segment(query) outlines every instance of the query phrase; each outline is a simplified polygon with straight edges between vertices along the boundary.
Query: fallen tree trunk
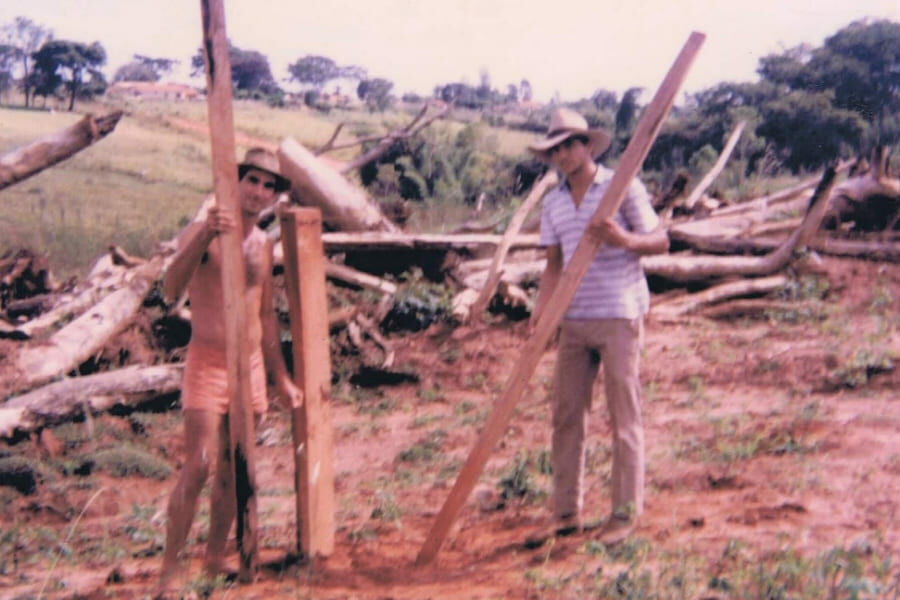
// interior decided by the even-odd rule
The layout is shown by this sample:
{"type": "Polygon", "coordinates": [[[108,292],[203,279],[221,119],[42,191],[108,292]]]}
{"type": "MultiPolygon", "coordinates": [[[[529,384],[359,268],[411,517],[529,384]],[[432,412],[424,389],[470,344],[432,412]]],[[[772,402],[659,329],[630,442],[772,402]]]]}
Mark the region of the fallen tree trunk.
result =
{"type": "Polygon", "coordinates": [[[27,145],[0,156],[0,190],[19,182],[47,168],[64,160],[92,144],[112,132],[123,114],[121,110],[96,118],[91,115],[87,115],[75,125],[41,138],[27,145]]]}
{"type": "Polygon", "coordinates": [[[325,164],[311,152],[292,138],[286,138],[279,147],[278,155],[283,174],[291,180],[293,195],[298,204],[318,207],[322,211],[323,221],[333,228],[343,231],[364,231],[397,232],[397,227],[384,216],[375,204],[371,202],[363,191],[346,180],[344,176],[325,164]]]}
{"type": "Polygon", "coordinates": [[[875,168],[861,176],[848,179],[835,187],[831,204],[824,218],[826,227],[837,228],[843,223],[852,223],[852,229],[856,231],[888,231],[894,229],[900,219],[900,180],[888,176],[886,167],[887,155],[885,147],[879,147],[873,159],[875,168]]]}
{"type": "MultiPolygon", "coordinates": [[[[747,212],[766,212],[774,206],[792,201],[805,192],[813,190],[818,184],[822,176],[815,176],[807,179],[794,186],[754,199],[745,201],[735,205],[721,208],[716,210],[706,219],[699,219],[694,222],[716,219],[722,217],[735,215],[747,212]]],[[[837,175],[849,170],[853,166],[855,161],[847,160],[839,162],[834,169],[837,175]]]]}
{"type": "Polygon", "coordinates": [[[802,214],[808,206],[813,192],[809,190],[802,190],[790,198],[781,202],[773,204],[759,204],[755,210],[747,210],[736,213],[709,217],[692,221],[673,223],[668,229],[671,239],[676,240],[681,236],[736,237],[741,235],[755,227],[772,219],[797,214],[802,214]]]}
{"type": "Polygon", "coordinates": [[[124,286],[111,293],[89,310],[50,337],[47,341],[22,348],[15,360],[20,380],[28,390],[74,369],[85,360],[100,350],[110,337],[121,331],[133,321],[147,293],[162,271],[165,260],[158,254],[145,264],[135,269],[124,286]]]}
{"type": "MultiPolygon", "coordinates": [[[[495,246],[501,244],[502,236],[493,234],[415,234],[366,232],[352,233],[335,232],[322,234],[326,253],[367,250],[422,249],[443,249],[447,250],[472,249],[487,246],[495,246]]],[[[514,237],[510,243],[510,248],[539,248],[539,234],[521,234],[514,237]]]]}
{"type": "MultiPolygon", "coordinates": [[[[896,263],[900,261],[900,242],[875,240],[852,240],[819,235],[807,244],[810,249],[824,255],[851,258],[857,258],[896,263]]],[[[776,237],[742,238],[709,238],[701,236],[679,236],[679,241],[698,251],[713,254],[764,254],[774,250],[784,243],[784,239],[776,237]]],[[[654,266],[645,264],[645,269],[649,274],[654,266]]]]}
{"type": "Polygon", "coordinates": [[[825,172],[814,194],[810,209],[800,227],[775,251],[763,257],[729,257],[713,256],[705,257],[670,255],[648,256],[642,259],[645,271],[649,274],[659,275],[671,280],[683,282],[726,276],[760,276],[772,274],[785,266],[797,248],[807,245],[820,225],[833,187],[836,173],[834,167],[829,167],[825,172]]]}
{"type": "Polygon", "coordinates": [[[784,285],[788,280],[786,276],[777,275],[770,277],[737,281],[725,283],[712,287],[700,292],[679,297],[655,304],[651,307],[651,314],[656,318],[664,320],[676,318],[695,311],[699,309],[731,298],[768,293],[784,285]]]}
{"type": "Polygon", "coordinates": [[[798,304],[789,302],[759,298],[757,299],[737,299],[710,306],[699,308],[696,314],[709,319],[731,319],[741,317],[753,317],[758,318],[776,312],[787,313],[798,310],[798,304]]]}
{"type": "MultiPolygon", "coordinates": [[[[538,281],[543,271],[546,264],[546,260],[536,260],[532,261],[520,262],[507,264],[502,273],[499,281],[508,283],[519,284],[529,281],[538,281]]],[[[479,270],[477,271],[472,271],[462,277],[461,283],[465,286],[478,290],[484,286],[489,274],[489,270],[479,270]]]]}
{"type": "MultiPolygon", "coordinates": [[[[365,289],[390,295],[396,294],[397,284],[342,264],[329,261],[325,261],[325,272],[327,277],[347,283],[365,289]]],[[[276,244],[273,251],[273,266],[284,266],[284,254],[282,244],[276,244]]]]}
{"type": "MultiPolygon", "coordinates": [[[[378,139],[378,144],[368,151],[349,162],[340,169],[340,173],[345,174],[368,164],[382,156],[399,140],[407,139],[429,125],[434,121],[445,116],[450,110],[450,104],[444,104],[438,111],[427,117],[425,116],[432,103],[426,102],[420,111],[412,121],[404,127],[393,131],[378,139]]],[[[337,134],[337,130],[329,143],[316,154],[339,148],[331,144],[337,134]]],[[[354,145],[362,142],[355,142],[354,145]]],[[[347,147],[346,144],[340,147],[347,147]]]]}
{"type": "Polygon", "coordinates": [[[40,337],[52,330],[60,323],[83,312],[96,304],[105,296],[113,292],[121,286],[128,271],[122,267],[113,267],[97,273],[93,276],[89,276],[87,286],[76,292],[64,295],[56,299],[48,311],[33,319],[16,327],[17,336],[21,339],[30,339],[40,337]]]}
{"type": "Polygon", "coordinates": [[[16,434],[28,433],[37,429],[76,418],[88,411],[98,413],[120,404],[132,406],[154,397],[178,391],[181,387],[183,365],[134,366],[87,376],[63,379],[9,400],[0,406],[0,438],[9,438],[16,434]]]}

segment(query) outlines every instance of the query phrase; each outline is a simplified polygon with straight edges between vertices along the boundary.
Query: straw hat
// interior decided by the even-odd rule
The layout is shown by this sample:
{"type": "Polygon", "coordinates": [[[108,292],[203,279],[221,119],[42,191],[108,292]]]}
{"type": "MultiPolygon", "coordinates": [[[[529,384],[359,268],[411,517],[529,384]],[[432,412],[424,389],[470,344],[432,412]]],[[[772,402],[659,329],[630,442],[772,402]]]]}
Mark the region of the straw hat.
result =
{"type": "Polygon", "coordinates": [[[592,157],[596,158],[609,147],[611,138],[605,131],[598,129],[590,129],[584,117],[575,111],[567,108],[559,108],[552,111],[547,135],[542,139],[529,145],[528,149],[539,158],[545,161],[549,161],[548,150],[573,136],[583,136],[588,138],[588,144],[592,157]]]}
{"type": "Polygon", "coordinates": [[[275,192],[281,192],[289,190],[291,186],[290,180],[283,176],[280,171],[280,166],[278,158],[271,152],[263,148],[256,147],[248,150],[245,155],[244,161],[238,164],[238,180],[242,179],[246,172],[252,168],[260,170],[275,176],[275,192]]]}

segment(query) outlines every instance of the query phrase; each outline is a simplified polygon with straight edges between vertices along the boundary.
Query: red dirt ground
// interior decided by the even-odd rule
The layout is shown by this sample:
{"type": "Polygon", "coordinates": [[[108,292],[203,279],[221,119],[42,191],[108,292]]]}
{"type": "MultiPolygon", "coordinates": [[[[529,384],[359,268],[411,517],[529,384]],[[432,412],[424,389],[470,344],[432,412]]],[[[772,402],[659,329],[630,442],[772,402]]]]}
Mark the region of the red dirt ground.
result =
{"type": "MultiPolygon", "coordinates": [[[[482,329],[460,329],[442,340],[425,333],[396,338],[397,366],[420,374],[421,383],[359,391],[341,383],[333,390],[337,535],[334,555],[307,564],[264,568],[253,585],[218,584],[204,590],[200,577],[205,519],[201,513],[190,537],[182,580],[185,597],[294,598],[665,598],[814,597],[807,582],[797,591],[779,568],[806,564],[807,577],[829,552],[844,550],[863,563],[862,578],[881,589],[863,597],[896,597],[900,548],[900,417],[897,370],[875,374],[853,387],[853,367],[900,355],[900,270],[894,265],[834,259],[824,261],[829,289],[822,302],[805,301],[814,316],[770,315],[767,320],[648,322],[643,368],[648,469],[646,512],[633,536],[617,548],[603,549],[587,533],[557,539],[535,550],[522,543],[549,506],[550,479],[538,467],[551,439],[547,398],[554,357],[552,347],[545,354],[473,497],[468,501],[434,565],[418,569],[412,564],[487,414],[524,346],[525,324],[499,319],[482,329]],[[518,459],[530,465],[526,494],[497,508],[499,483],[518,459]],[[786,582],[783,596],[766,587],[762,564],[770,580],[786,582]],[[648,593],[627,596],[629,584],[648,593]]],[[[53,439],[65,439],[65,431],[0,449],[62,461],[93,444],[96,449],[121,439],[149,450],[175,469],[168,478],[50,476],[29,497],[1,487],[0,597],[54,597],[150,597],[159,565],[165,505],[176,478],[183,444],[177,410],[137,419],[146,429],[134,434],[135,417],[106,416],[68,428],[91,428],[92,437],[77,448],[55,449],[53,439]]],[[[286,414],[272,412],[260,428],[258,454],[260,548],[263,563],[278,562],[294,544],[293,467],[286,414]]],[[[589,517],[601,517],[608,509],[609,431],[602,402],[596,402],[591,424],[586,503],[589,517]]],[[[848,557],[831,579],[832,591],[851,581],[853,563],[848,557]]]]}

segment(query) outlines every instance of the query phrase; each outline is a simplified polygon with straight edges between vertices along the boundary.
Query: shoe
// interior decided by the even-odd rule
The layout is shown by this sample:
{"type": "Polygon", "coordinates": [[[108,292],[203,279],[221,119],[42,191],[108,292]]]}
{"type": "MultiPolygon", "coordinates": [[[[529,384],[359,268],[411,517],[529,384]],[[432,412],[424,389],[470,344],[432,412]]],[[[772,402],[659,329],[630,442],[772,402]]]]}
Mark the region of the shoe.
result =
{"type": "Polygon", "coordinates": [[[572,514],[561,517],[553,517],[549,519],[532,532],[525,540],[525,545],[528,549],[540,546],[549,539],[558,536],[567,536],[583,532],[583,527],[580,515],[572,514]]]}
{"type": "Polygon", "coordinates": [[[625,540],[634,530],[636,526],[636,519],[632,517],[626,517],[613,514],[602,527],[597,539],[605,545],[611,546],[619,543],[625,540]]]}

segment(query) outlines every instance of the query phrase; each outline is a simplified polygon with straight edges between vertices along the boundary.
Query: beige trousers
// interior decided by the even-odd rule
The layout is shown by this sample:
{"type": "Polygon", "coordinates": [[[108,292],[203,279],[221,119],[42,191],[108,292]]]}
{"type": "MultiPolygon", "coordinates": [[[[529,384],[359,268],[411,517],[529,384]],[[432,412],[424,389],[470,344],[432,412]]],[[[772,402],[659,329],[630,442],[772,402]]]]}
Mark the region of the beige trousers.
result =
{"type": "Polygon", "coordinates": [[[643,333],[643,319],[563,320],[554,377],[553,411],[552,461],[554,484],[554,514],[558,517],[582,513],[584,486],[585,444],[593,384],[602,361],[605,393],[612,432],[612,459],[611,490],[612,510],[617,513],[640,515],[643,507],[644,469],[644,443],[641,410],[641,388],[639,378],[639,362],[643,333]]]}

